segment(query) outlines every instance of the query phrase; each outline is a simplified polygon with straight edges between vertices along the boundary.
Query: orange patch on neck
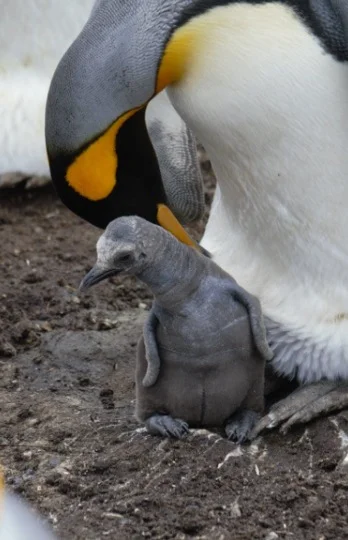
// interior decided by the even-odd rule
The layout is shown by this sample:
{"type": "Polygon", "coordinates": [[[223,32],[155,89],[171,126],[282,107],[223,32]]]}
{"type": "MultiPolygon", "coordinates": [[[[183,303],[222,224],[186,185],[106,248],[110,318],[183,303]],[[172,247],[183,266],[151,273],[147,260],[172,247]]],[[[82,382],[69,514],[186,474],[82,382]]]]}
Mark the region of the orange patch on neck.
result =
{"type": "Polygon", "coordinates": [[[157,221],[159,225],[172,234],[181,242],[199,250],[200,249],[198,245],[189,235],[185,230],[169,208],[164,204],[159,204],[157,214],[157,221]]]}
{"type": "Polygon", "coordinates": [[[97,201],[105,198],[112,192],[116,185],[116,175],[118,163],[115,140],[120,129],[124,123],[141,108],[135,108],[125,113],[119,118],[97,139],[88,146],[74,161],[68,168],[66,178],[69,185],[78,193],[82,196],[92,201],[97,201]]]}
{"type": "Polygon", "coordinates": [[[191,54],[197,47],[202,30],[200,23],[193,19],[176,30],[169,40],[164,51],[158,72],[156,87],[156,94],[169,85],[179,82],[184,76],[189,66],[191,54]]]}

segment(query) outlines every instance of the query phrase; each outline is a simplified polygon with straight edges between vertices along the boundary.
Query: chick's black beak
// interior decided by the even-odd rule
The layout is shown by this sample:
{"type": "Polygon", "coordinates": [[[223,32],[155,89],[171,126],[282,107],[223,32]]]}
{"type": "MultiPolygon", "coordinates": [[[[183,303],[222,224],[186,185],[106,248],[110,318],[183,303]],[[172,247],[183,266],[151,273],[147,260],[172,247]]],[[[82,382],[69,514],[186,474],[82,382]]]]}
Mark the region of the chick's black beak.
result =
{"type": "Polygon", "coordinates": [[[81,282],[79,288],[79,292],[84,292],[92,286],[98,283],[111,276],[117,275],[120,271],[113,269],[104,268],[97,265],[95,265],[86,275],[81,282]]]}

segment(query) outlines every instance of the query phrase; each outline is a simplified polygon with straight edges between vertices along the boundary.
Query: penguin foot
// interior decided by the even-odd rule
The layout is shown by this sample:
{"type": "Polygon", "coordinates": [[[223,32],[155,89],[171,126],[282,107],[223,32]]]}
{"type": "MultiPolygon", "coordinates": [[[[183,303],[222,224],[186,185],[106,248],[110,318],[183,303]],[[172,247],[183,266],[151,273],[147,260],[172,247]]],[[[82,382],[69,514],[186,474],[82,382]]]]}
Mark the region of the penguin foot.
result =
{"type": "Polygon", "coordinates": [[[233,441],[239,444],[247,441],[251,440],[251,434],[255,425],[260,419],[261,417],[260,413],[246,409],[242,409],[244,410],[240,410],[230,417],[225,426],[225,432],[228,439],[233,441]]]}
{"type": "Polygon", "coordinates": [[[173,418],[169,415],[154,414],[145,421],[145,425],[148,431],[152,435],[158,435],[166,437],[170,437],[180,439],[184,437],[189,432],[189,428],[188,424],[184,421],[177,418],[173,418]]]}
{"type": "Polygon", "coordinates": [[[301,424],[306,423],[320,416],[348,407],[348,384],[329,381],[322,381],[317,383],[304,386],[297,389],[286,398],[273,405],[267,415],[262,418],[255,427],[252,433],[252,439],[266,429],[271,429],[280,426],[281,433],[286,434],[291,427],[297,424],[301,424]]]}

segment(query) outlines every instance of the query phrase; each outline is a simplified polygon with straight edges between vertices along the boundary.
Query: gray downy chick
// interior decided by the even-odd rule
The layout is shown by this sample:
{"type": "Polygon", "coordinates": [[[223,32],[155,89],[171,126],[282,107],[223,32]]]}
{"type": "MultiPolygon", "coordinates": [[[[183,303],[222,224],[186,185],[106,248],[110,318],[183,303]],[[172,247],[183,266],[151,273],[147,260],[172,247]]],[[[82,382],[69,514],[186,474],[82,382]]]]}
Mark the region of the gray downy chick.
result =
{"type": "Polygon", "coordinates": [[[224,426],[227,437],[241,443],[248,439],[254,425],[259,419],[264,407],[263,389],[265,361],[271,358],[273,354],[268,345],[259,301],[243,289],[212,260],[180,242],[164,229],[139,217],[121,217],[110,223],[97,243],[97,262],[81,283],[80,290],[84,290],[110,276],[123,272],[135,275],[151,289],[154,300],[138,346],[136,372],[136,418],[145,424],[150,433],[180,438],[188,432],[188,427],[213,427],[224,426]]]}

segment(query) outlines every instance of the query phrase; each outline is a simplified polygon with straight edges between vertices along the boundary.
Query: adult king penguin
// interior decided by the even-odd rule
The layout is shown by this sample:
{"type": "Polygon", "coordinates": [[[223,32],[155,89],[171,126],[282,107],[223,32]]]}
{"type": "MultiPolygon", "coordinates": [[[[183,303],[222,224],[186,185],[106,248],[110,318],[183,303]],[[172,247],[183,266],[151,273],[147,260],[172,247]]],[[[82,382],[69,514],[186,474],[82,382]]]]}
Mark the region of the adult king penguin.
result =
{"type": "MultiPolygon", "coordinates": [[[[45,181],[43,177],[39,179],[37,175],[49,176],[49,167],[46,153],[44,131],[45,105],[50,82],[58,61],[82,29],[94,4],[94,0],[74,0],[74,2],[62,2],[58,0],[0,0],[0,47],[1,53],[0,76],[0,116],[1,120],[0,143],[0,189],[12,186],[28,177],[27,187],[34,186],[45,181]],[[57,25],[58,20],[64,21],[63,25],[57,25]]],[[[157,153],[166,191],[171,197],[181,219],[188,222],[199,217],[203,210],[203,196],[200,172],[197,163],[197,156],[195,142],[185,124],[172,107],[166,95],[162,91],[147,110],[147,126],[157,153]],[[184,180],[179,186],[177,181],[183,167],[186,172],[184,180]],[[187,195],[182,205],[182,191],[187,195]],[[169,137],[171,144],[165,144],[169,137]]]]}
{"type": "Polygon", "coordinates": [[[145,125],[145,108],[153,97],[165,88],[176,111],[206,148],[218,181],[217,191],[202,243],[219,265],[232,274],[244,288],[260,298],[267,321],[269,339],[275,354],[273,365],[277,372],[289,377],[296,377],[302,386],[296,394],[277,404],[258,429],[282,424],[284,429],[296,422],[304,422],[321,413],[348,405],[348,269],[348,3],[344,0],[155,0],[151,2],[130,0],[98,0],[82,32],[60,62],[50,88],[46,116],[46,138],[52,178],[63,201],[75,212],[101,228],[118,216],[134,213],[160,224],[185,241],[179,222],[174,222],[170,213],[171,199],[165,194],[158,165],[145,125]]]}

